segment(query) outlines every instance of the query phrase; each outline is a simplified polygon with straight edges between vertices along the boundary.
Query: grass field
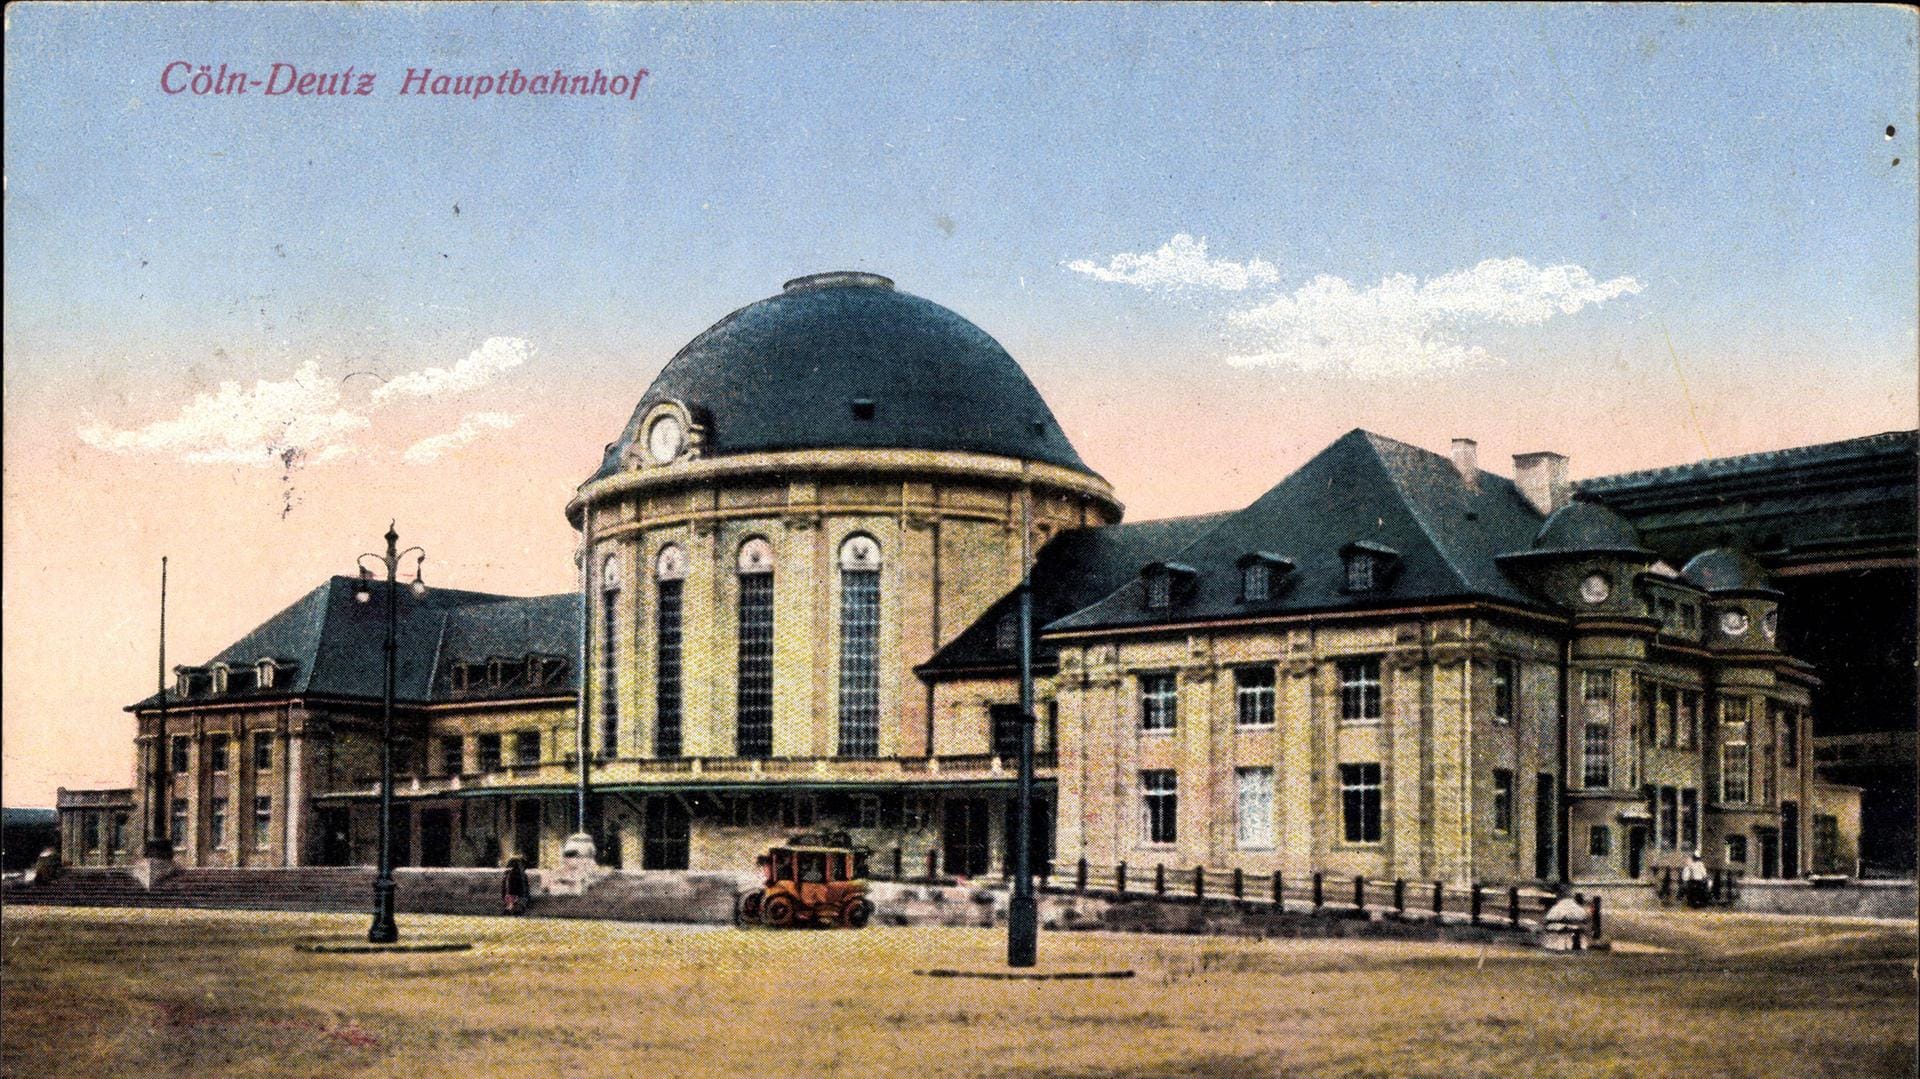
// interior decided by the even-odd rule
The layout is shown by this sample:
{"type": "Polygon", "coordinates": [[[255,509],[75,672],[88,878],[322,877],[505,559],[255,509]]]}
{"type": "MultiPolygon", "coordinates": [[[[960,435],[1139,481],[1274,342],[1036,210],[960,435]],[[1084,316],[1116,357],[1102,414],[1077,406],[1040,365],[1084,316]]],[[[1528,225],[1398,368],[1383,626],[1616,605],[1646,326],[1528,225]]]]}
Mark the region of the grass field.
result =
{"type": "Polygon", "coordinates": [[[1567,957],[1501,947],[1373,941],[1271,941],[1080,934],[1044,934],[1041,969],[1134,969],[1133,980],[1032,983],[925,978],[911,972],[928,966],[998,969],[1005,938],[987,930],[899,928],[783,933],[607,923],[413,916],[401,920],[408,938],[459,937],[476,942],[471,952],[430,955],[312,955],[292,949],[301,938],[363,934],[361,916],[18,908],[5,911],[0,1062],[7,1077],[490,1076],[558,1077],[699,1076],[1573,1076],[1908,1076],[1917,1037],[1914,925],[1706,914],[1614,915],[1611,927],[1623,949],[1567,957]]]}

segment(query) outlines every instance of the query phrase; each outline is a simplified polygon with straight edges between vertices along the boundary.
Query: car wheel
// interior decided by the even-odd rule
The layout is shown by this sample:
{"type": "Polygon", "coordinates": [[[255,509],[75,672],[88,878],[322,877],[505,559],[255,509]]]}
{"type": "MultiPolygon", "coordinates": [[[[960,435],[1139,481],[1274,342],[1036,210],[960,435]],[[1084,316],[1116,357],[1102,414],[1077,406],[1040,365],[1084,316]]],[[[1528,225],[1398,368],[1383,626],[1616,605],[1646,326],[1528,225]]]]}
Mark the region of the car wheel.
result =
{"type": "Polygon", "coordinates": [[[776,895],[765,899],[761,906],[763,920],[766,924],[779,928],[789,927],[793,924],[795,913],[795,904],[789,896],[776,895]]]}
{"type": "Polygon", "coordinates": [[[757,890],[744,893],[740,898],[736,906],[736,925],[746,925],[756,923],[761,919],[763,894],[757,890]]]}
{"type": "Polygon", "coordinates": [[[863,928],[870,920],[875,910],[874,904],[865,898],[855,900],[849,905],[844,915],[845,924],[854,929],[863,928]]]}

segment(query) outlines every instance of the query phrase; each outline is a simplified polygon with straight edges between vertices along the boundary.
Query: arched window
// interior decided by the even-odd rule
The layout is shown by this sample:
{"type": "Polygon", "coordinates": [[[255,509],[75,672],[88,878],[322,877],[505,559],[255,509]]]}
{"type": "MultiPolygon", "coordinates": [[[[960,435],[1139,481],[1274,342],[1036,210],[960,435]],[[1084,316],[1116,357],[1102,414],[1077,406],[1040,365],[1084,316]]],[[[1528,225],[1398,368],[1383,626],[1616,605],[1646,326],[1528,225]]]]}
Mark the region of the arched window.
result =
{"type": "Polygon", "coordinates": [[[680,547],[669,544],[660,550],[655,563],[656,593],[656,727],[654,743],[655,756],[665,758],[679,757],[682,752],[682,613],[684,579],[687,568],[687,557],[680,547]]]}
{"type": "Polygon", "coordinates": [[[869,535],[855,534],[842,543],[839,557],[840,581],[839,754],[848,757],[876,757],[879,749],[878,662],[881,559],[879,545],[869,535]]]}
{"type": "Polygon", "coordinates": [[[600,580],[602,619],[601,664],[601,735],[599,756],[611,758],[616,755],[619,718],[619,691],[617,669],[618,627],[617,610],[620,587],[620,565],[617,555],[610,555],[602,562],[600,580]]]}
{"type": "Polygon", "coordinates": [[[773,666],[773,551],[769,541],[756,536],[742,544],[737,557],[739,592],[736,752],[740,757],[763,758],[772,756],[773,666]]]}

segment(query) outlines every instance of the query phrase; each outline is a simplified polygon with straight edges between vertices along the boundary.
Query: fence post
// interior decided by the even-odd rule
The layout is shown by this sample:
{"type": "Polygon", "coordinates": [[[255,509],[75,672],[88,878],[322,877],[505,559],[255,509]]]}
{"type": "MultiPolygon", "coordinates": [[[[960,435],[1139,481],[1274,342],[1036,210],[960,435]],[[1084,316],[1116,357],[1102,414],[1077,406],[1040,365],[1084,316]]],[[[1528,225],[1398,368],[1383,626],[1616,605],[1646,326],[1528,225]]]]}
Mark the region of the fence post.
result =
{"type": "Polygon", "coordinates": [[[927,877],[931,880],[937,879],[938,875],[938,853],[937,849],[930,849],[927,853],[926,859],[927,865],[927,877]]]}
{"type": "Polygon", "coordinates": [[[903,851],[901,847],[897,846],[893,848],[892,859],[893,880],[897,882],[903,878],[903,851]]]}
{"type": "Polygon", "coordinates": [[[1088,864],[1086,858],[1082,857],[1077,860],[1076,875],[1076,891],[1084,893],[1087,887],[1088,873],[1088,864]]]}
{"type": "Polygon", "coordinates": [[[1479,925],[1481,921],[1482,905],[1483,900],[1482,891],[1482,884],[1475,883],[1471,885],[1470,914],[1470,924],[1479,925]]]}
{"type": "Polygon", "coordinates": [[[1127,863],[1121,860],[1116,867],[1116,891],[1123,894],[1126,892],[1127,876],[1127,863]]]}
{"type": "Polygon", "coordinates": [[[1396,879],[1394,886],[1394,908],[1397,913],[1405,914],[1405,901],[1406,883],[1404,879],[1396,879]]]}
{"type": "Polygon", "coordinates": [[[1519,927],[1521,920],[1520,895],[1518,886],[1509,888],[1509,915],[1510,923],[1515,927],[1519,927]]]}
{"type": "Polygon", "coordinates": [[[1154,890],[1156,895],[1165,895],[1165,868],[1164,863],[1156,863],[1155,869],[1154,890]]]}
{"type": "Polygon", "coordinates": [[[1244,889],[1243,872],[1241,868],[1237,867],[1232,871],[1231,884],[1233,898],[1237,900],[1244,898],[1244,889]]]}
{"type": "Polygon", "coordinates": [[[1203,866],[1196,866],[1194,872],[1194,893],[1196,898],[1204,899],[1205,893],[1205,871],[1203,866]]]}
{"type": "Polygon", "coordinates": [[[1284,880],[1282,871],[1275,870],[1272,877],[1272,895],[1273,901],[1277,908],[1284,911],[1284,880]]]}
{"type": "Polygon", "coordinates": [[[1603,896],[1597,895],[1592,898],[1591,915],[1592,937],[1597,938],[1601,936],[1603,927],[1602,916],[1602,906],[1603,896]]]}
{"type": "Polygon", "coordinates": [[[1314,872],[1312,879],[1313,907],[1316,911],[1324,906],[1323,877],[1322,872],[1314,872]]]}
{"type": "Polygon", "coordinates": [[[1053,871],[1053,861],[1047,860],[1040,863],[1040,884],[1043,889],[1050,885],[1051,876],[1053,871]]]}
{"type": "Polygon", "coordinates": [[[1443,912],[1444,883],[1436,879],[1433,889],[1432,910],[1437,922],[1443,912]]]}
{"type": "Polygon", "coordinates": [[[1354,879],[1354,905],[1357,911],[1365,912],[1365,891],[1366,879],[1362,876],[1357,875],[1354,879]]]}

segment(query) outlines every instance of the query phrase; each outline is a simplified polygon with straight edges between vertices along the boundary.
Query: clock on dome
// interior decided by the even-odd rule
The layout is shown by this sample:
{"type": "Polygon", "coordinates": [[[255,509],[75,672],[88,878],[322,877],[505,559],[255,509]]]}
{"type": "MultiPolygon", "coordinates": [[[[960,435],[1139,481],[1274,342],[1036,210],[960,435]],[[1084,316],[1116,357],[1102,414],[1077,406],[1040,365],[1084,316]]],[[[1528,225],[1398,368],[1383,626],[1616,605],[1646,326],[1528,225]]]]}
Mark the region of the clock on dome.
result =
{"type": "Polygon", "coordinates": [[[1737,610],[1728,610],[1723,612],[1720,617],[1720,627],[1723,633],[1728,636],[1739,636],[1745,633],[1750,625],[1749,617],[1745,612],[1737,610]]]}
{"type": "Polygon", "coordinates": [[[656,417],[647,428],[646,443],[650,457],[657,463],[664,464],[672,462],[681,452],[685,443],[685,432],[679,417],[670,412],[656,417]]]}

